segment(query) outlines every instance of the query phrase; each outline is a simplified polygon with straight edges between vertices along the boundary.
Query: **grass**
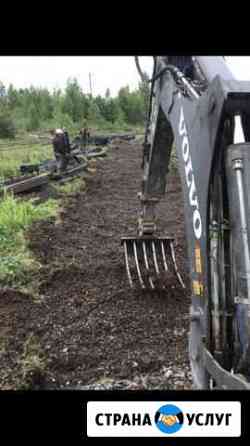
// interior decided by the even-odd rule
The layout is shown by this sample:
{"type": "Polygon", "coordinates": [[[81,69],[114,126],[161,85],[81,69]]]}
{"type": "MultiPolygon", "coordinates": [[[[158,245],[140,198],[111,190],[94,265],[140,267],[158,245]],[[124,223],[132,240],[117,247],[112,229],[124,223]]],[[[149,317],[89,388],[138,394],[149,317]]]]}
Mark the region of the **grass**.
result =
{"type": "Polygon", "coordinates": [[[44,374],[46,366],[46,360],[41,348],[38,338],[34,334],[30,334],[27,338],[24,344],[24,348],[23,353],[19,361],[19,365],[21,373],[21,377],[19,387],[17,388],[25,390],[32,389],[34,385],[34,381],[40,381],[44,374]]]}
{"type": "MultiPolygon", "coordinates": [[[[28,241],[26,237],[27,230],[35,221],[44,220],[52,216],[56,216],[58,208],[60,205],[58,201],[54,200],[49,200],[45,203],[35,206],[32,200],[23,200],[17,199],[7,193],[0,202],[0,284],[30,290],[30,285],[34,273],[38,270],[40,266],[34,258],[28,247],[28,241]]],[[[54,158],[52,144],[44,144],[34,141],[34,137],[25,134],[21,134],[14,140],[0,140],[0,182],[5,179],[12,176],[20,175],[20,166],[22,163],[33,164],[39,163],[44,160],[54,158]]],[[[57,186],[59,191],[66,195],[73,194],[85,188],[85,182],[81,177],[61,186],[57,186]]],[[[94,173],[96,160],[89,161],[89,171],[94,173]]],[[[99,129],[99,133],[103,133],[103,130],[99,129]]],[[[119,132],[117,128],[115,132],[119,132]]]]}
{"type": "MultiPolygon", "coordinates": [[[[28,241],[26,237],[27,231],[34,222],[40,220],[45,220],[52,216],[58,216],[58,209],[60,205],[60,201],[51,199],[44,203],[36,205],[32,202],[36,199],[30,200],[23,200],[15,198],[10,194],[6,194],[0,202],[0,284],[6,286],[11,286],[19,289],[31,291],[34,274],[40,269],[40,264],[34,258],[28,246],[28,241]]],[[[53,158],[53,150],[51,145],[46,145],[38,143],[33,143],[28,135],[20,135],[19,139],[15,141],[7,140],[0,140],[0,180],[20,174],[19,168],[22,163],[32,164],[38,163],[44,160],[53,158]]],[[[78,179],[59,187],[60,192],[66,195],[75,193],[85,187],[84,179],[78,179]]]]}
{"type": "Polygon", "coordinates": [[[85,189],[86,184],[84,180],[81,178],[77,178],[73,180],[62,185],[54,185],[54,187],[58,192],[62,192],[63,194],[68,195],[73,194],[85,189]]]}
{"type": "Polygon", "coordinates": [[[92,127],[90,123],[90,127],[93,133],[97,134],[95,135],[118,133],[116,134],[121,133],[121,134],[126,133],[138,133],[136,134],[144,133],[144,128],[141,126],[133,126],[126,124],[123,125],[123,126],[108,124],[104,126],[100,126],[98,127],[94,125],[92,127]]]}
{"type": "MultiPolygon", "coordinates": [[[[0,180],[3,180],[11,176],[15,176],[21,174],[19,169],[21,164],[35,164],[54,157],[53,152],[52,145],[37,142],[31,135],[21,133],[16,136],[15,140],[0,139],[0,180]]],[[[144,133],[144,129],[140,126],[133,126],[125,125],[121,127],[110,124],[103,127],[102,126],[90,125],[91,129],[91,133],[97,135],[102,134],[135,132],[136,133],[144,133]]],[[[70,131],[70,139],[74,138],[78,134],[78,129],[71,130],[70,131]]],[[[34,132],[38,134],[41,133],[45,135],[47,131],[43,130],[34,132]]]]}
{"type": "Polygon", "coordinates": [[[0,178],[3,179],[13,176],[20,175],[20,165],[25,163],[30,164],[35,164],[45,160],[50,159],[54,157],[53,150],[51,145],[35,144],[28,144],[26,145],[14,144],[4,148],[1,143],[0,152],[0,178]]]}
{"type": "Polygon", "coordinates": [[[58,204],[56,200],[49,200],[45,203],[35,206],[34,207],[33,200],[23,201],[16,199],[11,195],[7,194],[0,203],[0,255],[1,259],[0,266],[0,281],[1,285],[15,286],[19,288],[30,284],[32,273],[36,272],[40,266],[38,262],[33,257],[28,247],[28,242],[26,238],[26,232],[33,222],[45,219],[52,216],[56,216],[58,208],[58,204]]]}

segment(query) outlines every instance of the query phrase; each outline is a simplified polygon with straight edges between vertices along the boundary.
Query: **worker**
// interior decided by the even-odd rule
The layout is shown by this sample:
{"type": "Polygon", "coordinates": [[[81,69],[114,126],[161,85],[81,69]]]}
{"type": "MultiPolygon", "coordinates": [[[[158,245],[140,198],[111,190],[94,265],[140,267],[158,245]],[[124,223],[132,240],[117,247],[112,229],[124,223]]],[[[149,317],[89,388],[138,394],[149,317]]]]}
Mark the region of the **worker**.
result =
{"type": "Polygon", "coordinates": [[[75,159],[74,160],[79,164],[81,164],[81,162],[77,156],[77,155],[72,153],[77,146],[76,145],[72,145],[71,146],[68,132],[65,127],[64,129],[63,127],[64,139],[66,147],[66,151],[67,161],[75,159]]]}
{"type": "Polygon", "coordinates": [[[90,134],[89,130],[86,125],[85,127],[80,130],[80,134],[82,143],[83,144],[83,148],[86,149],[86,146],[89,144],[90,134]]]}
{"type": "Polygon", "coordinates": [[[67,167],[69,161],[68,152],[68,148],[66,140],[65,135],[62,129],[55,129],[57,130],[52,130],[51,133],[53,137],[52,139],[52,143],[56,160],[57,166],[57,170],[61,173],[65,171],[67,167]]]}
{"type": "Polygon", "coordinates": [[[67,129],[65,128],[63,128],[64,137],[66,146],[68,151],[69,154],[71,149],[69,135],[67,129]]]}

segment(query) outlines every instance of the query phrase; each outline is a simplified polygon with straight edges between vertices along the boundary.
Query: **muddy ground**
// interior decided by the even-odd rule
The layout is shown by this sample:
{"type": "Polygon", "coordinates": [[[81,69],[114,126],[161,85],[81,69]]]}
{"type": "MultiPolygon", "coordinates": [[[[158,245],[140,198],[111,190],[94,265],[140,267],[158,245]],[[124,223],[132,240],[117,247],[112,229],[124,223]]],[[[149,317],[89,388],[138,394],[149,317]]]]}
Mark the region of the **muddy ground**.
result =
{"type": "Polygon", "coordinates": [[[81,388],[178,389],[191,389],[191,378],[188,357],[189,302],[186,247],[184,232],[183,212],[180,182],[177,173],[172,172],[169,178],[168,193],[165,200],[159,206],[159,234],[164,235],[173,235],[177,243],[176,251],[179,268],[188,290],[183,290],[178,283],[172,283],[165,292],[132,291],[129,286],[125,271],[123,252],[120,243],[121,235],[135,234],[139,201],[137,197],[141,182],[141,146],[137,144],[121,143],[118,148],[111,149],[107,158],[97,161],[96,172],[89,176],[86,189],[67,198],[59,219],[35,224],[29,234],[30,248],[41,263],[39,299],[7,289],[0,292],[0,389],[32,388],[36,389],[77,387],[81,388]]]}

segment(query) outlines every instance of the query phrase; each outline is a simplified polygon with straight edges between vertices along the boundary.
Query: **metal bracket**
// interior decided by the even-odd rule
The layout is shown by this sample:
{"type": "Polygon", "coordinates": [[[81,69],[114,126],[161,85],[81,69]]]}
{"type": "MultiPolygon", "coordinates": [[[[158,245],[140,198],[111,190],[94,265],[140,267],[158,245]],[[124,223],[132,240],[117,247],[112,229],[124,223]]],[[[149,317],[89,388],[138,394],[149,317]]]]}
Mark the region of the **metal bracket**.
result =
{"type": "Polygon", "coordinates": [[[216,388],[236,390],[250,390],[250,383],[246,381],[246,379],[241,375],[236,375],[222,368],[220,364],[215,360],[211,353],[207,349],[203,344],[202,351],[204,366],[216,383],[216,388]]]}
{"type": "Polygon", "coordinates": [[[239,297],[240,296],[235,296],[234,301],[235,304],[239,304],[250,305],[250,303],[248,299],[239,297]]]}
{"type": "Polygon", "coordinates": [[[200,308],[195,309],[195,310],[192,308],[191,307],[190,314],[191,321],[196,322],[194,321],[198,322],[202,322],[201,321],[203,314],[204,314],[202,309],[200,308]]]}
{"type": "Polygon", "coordinates": [[[148,204],[146,203],[153,204],[151,203],[157,204],[159,201],[159,199],[154,197],[146,197],[146,196],[141,193],[143,192],[138,192],[138,194],[137,195],[140,200],[143,204],[148,204]]]}
{"type": "Polygon", "coordinates": [[[231,313],[225,312],[221,310],[211,310],[211,314],[214,316],[221,316],[221,317],[223,316],[226,317],[224,316],[228,317],[230,316],[231,318],[232,314],[231,313]]]}
{"type": "Polygon", "coordinates": [[[140,216],[138,219],[138,230],[139,236],[150,235],[151,235],[156,231],[155,212],[155,207],[159,200],[158,198],[150,197],[149,198],[144,196],[140,191],[138,194],[138,198],[140,199],[142,206],[142,208],[140,216]]]}

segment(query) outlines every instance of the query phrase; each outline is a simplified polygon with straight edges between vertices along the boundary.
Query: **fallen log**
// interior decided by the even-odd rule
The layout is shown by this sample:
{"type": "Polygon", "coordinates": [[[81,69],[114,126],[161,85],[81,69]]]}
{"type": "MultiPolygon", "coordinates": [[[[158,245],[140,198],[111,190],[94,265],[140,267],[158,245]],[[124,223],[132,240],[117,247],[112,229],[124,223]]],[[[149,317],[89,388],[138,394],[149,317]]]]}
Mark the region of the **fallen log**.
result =
{"type": "Polygon", "coordinates": [[[23,193],[24,192],[28,192],[40,187],[46,185],[51,181],[57,181],[62,179],[62,178],[66,179],[71,177],[78,176],[87,169],[87,162],[81,165],[71,169],[67,171],[63,174],[52,173],[54,174],[49,173],[45,173],[17,181],[13,182],[14,183],[3,184],[0,193],[1,197],[6,193],[11,192],[15,194],[23,193]]]}
{"type": "Polygon", "coordinates": [[[55,180],[55,181],[60,180],[63,178],[67,178],[73,176],[74,176],[79,173],[84,172],[87,168],[87,163],[85,163],[81,165],[71,169],[63,173],[64,174],[54,173],[50,174],[49,177],[52,181],[55,180]]]}
{"type": "Polygon", "coordinates": [[[103,157],[107,155],[108,148],[106,147],[99,148],[97,147],[95,148],[89,148],[85,153],[88,159],[100,157],[103,157]]]}
{"type": "Polygon", "coordinates": [[[83,162],[79,165],[70,169],[66,170],[65,172],[61,173],[54,172],[50,170],[56,166],[56,162],[53,160],[47,160],[39,165],[22,165],[20,170],[31,173],[39,167],[40,169],[45,171],[44,173],[26,178],[20,179],[16,178],[13,183],[8,180],[2,184],[2,188],[0,190],[0,196],[3,196],[5,192],[11,192],[15,194],[32,191],[32,190],[47,184],[51,181],[65,182],[72,177],[79,177],[83,172],[87,172],[88,165],[91,158],[101,157],[105,156],[108,149],[105,147],[99,148],[97,147],[92,149],[89,153],[79,157],[83,162]]]}
{"type": "Polygon", "coordinates": [[[3,184],[0,194],[2,195],[6,192],[12,192],[16,194],[24,192],[29,191],[42,186],[49,183],[49,175],[47,174],[41,174],[43,175],[36,176],[20,181],[11,184],[5,185],[3,184]]]}

